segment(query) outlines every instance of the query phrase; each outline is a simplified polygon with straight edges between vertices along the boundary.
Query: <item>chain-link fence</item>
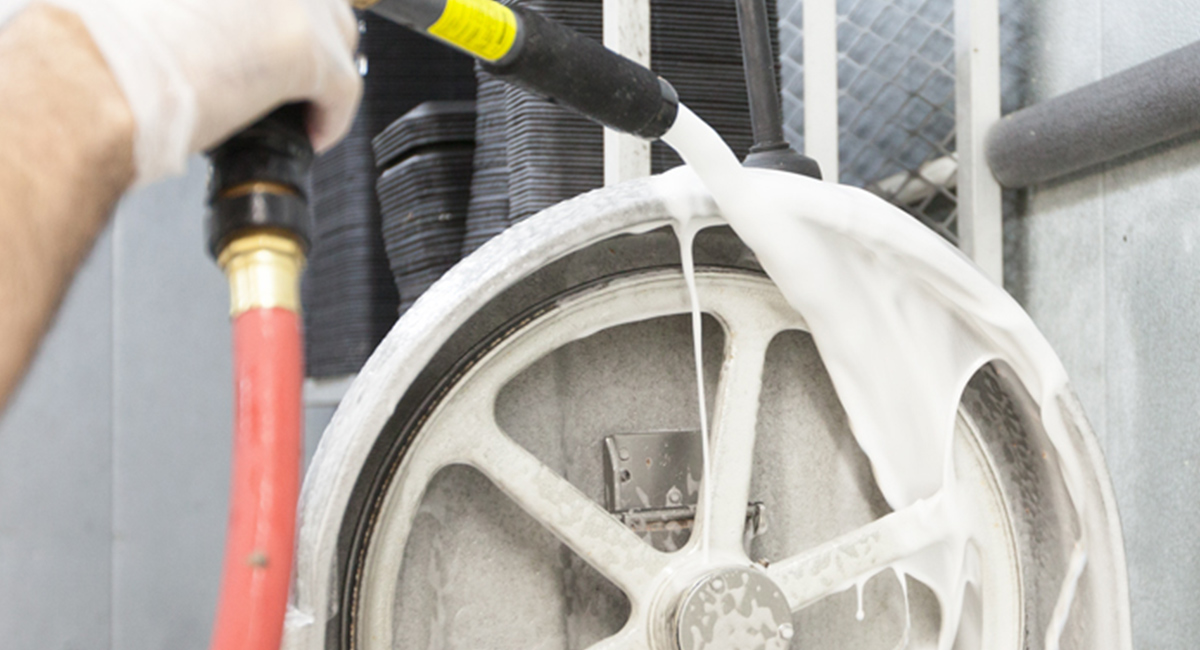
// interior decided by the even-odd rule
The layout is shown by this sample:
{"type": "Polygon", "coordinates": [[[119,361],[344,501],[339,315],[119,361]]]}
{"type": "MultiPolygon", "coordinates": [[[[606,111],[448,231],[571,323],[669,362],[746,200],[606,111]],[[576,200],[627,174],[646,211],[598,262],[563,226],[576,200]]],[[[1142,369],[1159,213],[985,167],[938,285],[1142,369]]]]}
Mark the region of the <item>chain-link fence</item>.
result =
{"type": "MultiPolygon", "coordinates": [[[[838,0],[840,181],[871,190],[905,209],[948,239],[955,240],[957,214],[955,140],[954,0],[838,0]]],[[[779,0],[781,76],[786,137],[800,150],[803,146],[803,41],[802,0],[779,0]]],[[[1021,106],[1023,98],[1023,39],[1020,0],[1001,0],[1002,97],[1005,111],[1021,106]]]]}

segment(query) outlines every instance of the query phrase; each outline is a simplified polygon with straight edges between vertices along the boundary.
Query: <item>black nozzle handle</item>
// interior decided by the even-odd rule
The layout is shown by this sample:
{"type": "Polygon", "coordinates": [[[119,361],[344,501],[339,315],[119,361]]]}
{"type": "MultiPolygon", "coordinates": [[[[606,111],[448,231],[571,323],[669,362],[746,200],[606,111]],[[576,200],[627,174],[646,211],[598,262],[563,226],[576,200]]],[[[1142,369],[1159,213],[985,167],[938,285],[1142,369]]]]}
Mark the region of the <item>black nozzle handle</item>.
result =
{"type": "Polygon", "coordinates": [[[297,103],[282,106],[207,153],[211,163],[208,193],[209,210],[207,224],[209,250],[215,257],[226,244],[240,233],[250,229],[269,229],[286,233],[296,238],[307,250],[311,228],[306,196],[309,175],[314,155],[307,131],[307,104],[297,103]]]}
{"type": "Polygon", "coordinates": [[[679,100],[673,87],[646,68],[607,49],[601,44],[522,6],[506,6],[492,0],[355,0],[356,5],[469,53],[481,60],[485,70],[504,80],[551,99],[562,105],[611,128],[648,139],[657,139],[667,132],[675,121],[679,100]]]}
{"type": "Polygon", "coordinates": [[[520,5],[512,8],[519,21],[518,39],[509,55],[494,63],[484,63],[483,68],[499,78],[549,98],[606,126],[647,139],[657,139],[669,130],[677,116],[679,100],[673,87],[650,70],[607,49],[603,45],[520,5]]]}

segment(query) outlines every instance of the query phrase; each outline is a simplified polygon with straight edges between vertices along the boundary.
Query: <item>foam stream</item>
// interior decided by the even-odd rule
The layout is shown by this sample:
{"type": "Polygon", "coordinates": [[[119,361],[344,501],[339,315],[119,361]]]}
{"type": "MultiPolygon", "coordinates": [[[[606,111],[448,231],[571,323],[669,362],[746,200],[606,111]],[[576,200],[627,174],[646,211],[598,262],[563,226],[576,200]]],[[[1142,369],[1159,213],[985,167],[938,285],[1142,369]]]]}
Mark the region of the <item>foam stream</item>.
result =
{"type": "MultiPolygon", "coordinates": [[[[680,244],[682,266],[690,300],[692,333],[697,392],[697,401],[701,434],[702,460],[705,476],[711,475],[711,456],[707,408],[704,384],[702,345],[702,320],[698,292],[696,287],[693,244],[695,235],[701,224],[693,222],[681,222],[674,228],[680,244]]],[[[711,503],[711,481],[703,481],[701,485],[703,492],[703,503],[711,503]]],[[[708,529],[711,508],[704,508],[702,512],[704,530],[708,529]]],[[[701,540],[705,560],[709,557],[709,546],[706,538],[701,540]]]]}
{"type": "MultiPolygon", "coordinates": [[[[921,503],[946,529],[941,542],[890,566],[903,585],[907,574],[927,584],[936,593],[943,612],[939,648],[950,649],[958,629],[966,583],[978,580],[969,557],[968,504],[959,502],[951,454],[956,411],[967,381],[986,363],[999,359],[1009,364],[1040,406],[1048,437],[1059,450],[1072,444],[1061,403],[1067,387],[1065,370],[1029,318],[1009,295],[986,279],[964,256],[903,212],[865,191],[780,172],[744,169],[717,134],[683,105],[675,125],[663,138],[688,164],[665,175],[661,181],[667,206],[680,206],[680,196],[695,196],[701,181],[731,227],[754,253],[791,306],[804,317],[858,442],[869,459],[880,490],[896,512],[921,503]]],[[[1046,637],[1046,648],[1056,648],[1074,597],[1075,585],[1086,564],[1087,532],[1081,518],[1081,534],[1046,637]]],[[[692,282],[691,241],[697,227],[689,222],[694,211],[685,205],[674,211],[692,298],[699,378],[699,309],[692,282]]],[[[1085,497],[1079,467],[1064,462],[1064,480],[1077,511],[1082,514],[1085,497]]],[[[839,587],[859,589],[861,619],[861,588],[869,575],[839,587]]],[[[700,391],[701,416],[707,445],[704,396],[700,391]]]]}

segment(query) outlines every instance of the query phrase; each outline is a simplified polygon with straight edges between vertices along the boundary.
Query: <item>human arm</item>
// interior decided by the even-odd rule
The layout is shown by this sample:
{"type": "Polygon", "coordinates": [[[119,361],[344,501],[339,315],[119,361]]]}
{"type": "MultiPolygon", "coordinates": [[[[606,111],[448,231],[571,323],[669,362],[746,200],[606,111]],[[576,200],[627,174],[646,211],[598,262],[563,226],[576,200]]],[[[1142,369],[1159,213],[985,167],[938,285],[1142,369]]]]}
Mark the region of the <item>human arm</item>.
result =
{"type": "Polygon", "coordinates": [[[352,59],[358,30],[346,0],[49,0],[32,5],[0,29],[0,407],[17,385],[70,280],[122,193],[134,183],[143,184],[181,169],[188,154],[207,149],[283,102],[312,101],[308,130],[318,148],[331,146],[346,131],[357,104],[361,84],[352,59]]]}
{"type": "Polygon", "coordinates": [[[133,159],[134,119],[120,89],[82,22],[73,13],[45,5],[32,5],[0,30],[0,407],[20,380],[70,281],[124,190],[133,182],[135,172],[133,159]]]}

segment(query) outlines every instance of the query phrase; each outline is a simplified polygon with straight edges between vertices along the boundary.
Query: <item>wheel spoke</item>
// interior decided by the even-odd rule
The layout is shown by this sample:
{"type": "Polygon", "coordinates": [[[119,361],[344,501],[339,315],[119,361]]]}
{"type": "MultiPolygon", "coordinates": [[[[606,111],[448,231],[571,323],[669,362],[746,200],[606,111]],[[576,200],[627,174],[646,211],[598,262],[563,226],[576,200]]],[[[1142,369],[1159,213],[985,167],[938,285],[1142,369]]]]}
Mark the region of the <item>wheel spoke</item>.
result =
{"type": "Polygon", "coordinates": [[[667,557],[644,542],[631,530],[561,476],[503,433],[490,415],[479,415],[480,411],[472,409],[476,416],[467,420],[456,419],[454,426],[473,433],[463,437],[471,442],[461,450],[461,461],[477,468],[536,520],[550,530],[581,557],[625,592],[632,599],[645,594],[653,577],[667,566],[667,557]]]}
{"type": "Polygon", "coordinates": [[[710,476],[705,478],[704,501],[700,506],[701,532],[711,548],[723,551],[742,552],[747,506],[749,498],[760,391],[766,351],[772,334],[759,331],[749,336],[731,328],[713,411],[710,476]]]}
{"type": "Polygon", "coordinates": [[[950,527],[946,510],[940,507],[941,502],[936,498],[920,501],[902,510],[894,512],[852,532],[813,549],[771,565],[767,572],[781,587],[793,610],[798,610],[826,596],[850,588],[858,580],[869,576],[948,538],[950,527]]]}

